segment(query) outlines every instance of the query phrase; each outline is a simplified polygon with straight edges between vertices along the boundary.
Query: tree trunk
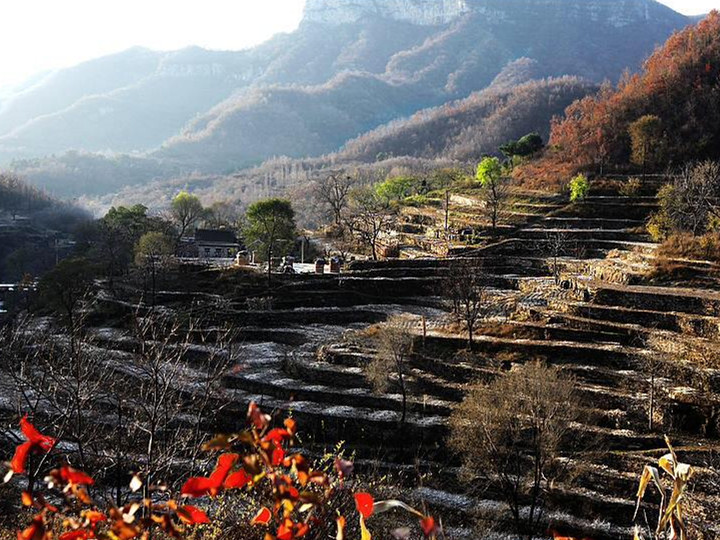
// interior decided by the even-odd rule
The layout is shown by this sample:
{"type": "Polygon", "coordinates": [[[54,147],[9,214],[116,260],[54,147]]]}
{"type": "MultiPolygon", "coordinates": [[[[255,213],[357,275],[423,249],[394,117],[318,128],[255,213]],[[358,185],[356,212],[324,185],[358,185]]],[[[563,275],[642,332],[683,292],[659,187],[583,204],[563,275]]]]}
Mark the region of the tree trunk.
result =
{"type": "Polygon", "coordinates": [[[402,408],[401,423],[401,427],[404,428],[406,422],[407,402],[407,392],[405,386],[403,369],[402,362],[397,361],[397,365],[399,380],[400,387],[402,398],[402,408]]]}
{"type": "Polygon", "coordinates": [[[473,332],[474,328],[474,324],[469,321],[467,321],[468,329],[468,342],[469,350],[472,352],[474,348],[473,332]]]}
{"type": "Polygon", "coordinates": [[[154,309],[156,302],[156,276],[155,265],[153,262],[151,274],[152,284],[152,306],[154,309]]]}

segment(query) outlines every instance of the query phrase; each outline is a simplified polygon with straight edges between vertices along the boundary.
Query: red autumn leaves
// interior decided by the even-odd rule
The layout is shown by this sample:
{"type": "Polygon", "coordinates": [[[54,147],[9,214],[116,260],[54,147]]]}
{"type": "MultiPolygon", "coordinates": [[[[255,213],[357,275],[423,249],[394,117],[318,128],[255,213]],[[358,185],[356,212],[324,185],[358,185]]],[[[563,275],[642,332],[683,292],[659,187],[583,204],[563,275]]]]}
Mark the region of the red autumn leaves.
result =
{"type": "Polygon", "coordinates": [[[230,474],[230,472],[241,457],[237,454],[231,454],[222,454],[218,459],[216,467],[212,474],[208,477],[194,477],[189,479],[183,486],[181,490],[182,495],[192,497],[215,496],[225,489],[235,489],[243,487],[251,480],[243,470],[230,474]]]}
{"type": "MultiPolygon", "coordinates": [[[[339,458],[335,460],[336,479],[332,481],[327,473],[314,469],[304,455],[289,452],[297,430],[296,420],[286,419],[282,427],[270,428],[271,417],[263,413],[255,403],[251,403],[248,410],[249,430],[232,436],[218,436],[204,446],[205,450],[219,452],[214,470],[209,475],[189,478],[181,488],[181,496],[189,498],[214,497],[226,491],[268,485],[260,493],[272,493],[272,503],[259,509],[250,521],[250,525],[267,528],[263,540],[293,540],[308,537],[311,529],[326,520],[328,513],[336,515],[329,504],[339,493],[346,490],[345,481],[353,472],[353,463],[339,458]]],[[[171,538],[182,539],[185,531],[182,525],[198,525],[210,523],[210,519],[204,511],[192,505],[182,505],[173,498],[164,503],[154,502],[152,497],[117,508],[111,505],[106,513],[100,512],[88,494],[87,487],[95,484],[94,478],[67,465],[51,471],[47,477],[48,488],[57,488],[76,517],[64,516],[57,507],[47,504],[41,494],[23,493],[23,504],[39,511],[26,529],[18,532],[18,540],[50,540],[55,521],[61,521],[69,530],[59,535],[59,540],[87,540],[105,536],[98,528],[103,522],[111,535],[121,540],[129,540],[147,536],[153,528],[159,528],[171,538]],[[135,517],[138,509],[145,507],[141,517],[135,517]]],[[[9,476],[26,472],[30,455],[49,453],[57,443],[56,439],[42,434],[24,417],[19,424],[26,441],[17,447],[11,463],[9,476]]],[[[421,529],[426,537],[434,537],[437,531],[435,521],[399,501],[384,501],[377,504],[369,493],[354,493],[363,540],[372,538],[363,521],[376,513],[399,507],[419,517],[421,529]]],[[[337,540],[344,540],[345,517],[336,516],[337,540]]],[[[135,492],[142,484],[135,476],[130,491],[135,492]]]]}
{"type": "Polygon", "coordinates": [[[10,463],[10,470],[15,474],[21,474],[26,472],[27,462],[30,455],[35,452],[40,453],[49,453],[56,444],[56,440],[51,437],[43,435],[27,420],[27,415],[20,420],[20,427],[23,434],[27,441],[17,446],[15,453],[10,463]]]}
{"type": "Polygon", "coordinates": [[[430,537],[436,535],[439,529],[433,517],[424,515],[414,509],[399,501],[385,501],[376,504],[373,496],[367,493],[361,492],[354,495],[356,508],[361,517],[361,529],[365,529],[364,521],[372,516],[378,507],[382,511],[392,508],[399,507],[404,509],[420,518],[420,527],[425,537],[430,537]]]}
{"type": "Polygon", "coordinates": [[[373,513],[374,509],[374,498],[367,493],[358,493],[354,495],[356,507],[361,516],[366,519],[370,517],[373,513]]]}

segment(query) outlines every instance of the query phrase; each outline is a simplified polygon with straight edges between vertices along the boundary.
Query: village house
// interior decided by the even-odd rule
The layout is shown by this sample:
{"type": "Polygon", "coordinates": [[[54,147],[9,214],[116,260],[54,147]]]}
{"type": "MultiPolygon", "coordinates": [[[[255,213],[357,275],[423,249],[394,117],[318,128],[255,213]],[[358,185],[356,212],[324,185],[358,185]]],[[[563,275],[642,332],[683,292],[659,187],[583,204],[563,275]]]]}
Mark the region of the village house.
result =
{"type": "Polygon", "coordinates": [[[229,230],[221,230],[197,229],[193,238],[183,239],[180,246],[178,256],[182,258],[201,259],[234,259],[241,248],[240,244],[235,234],[229,230]]]}

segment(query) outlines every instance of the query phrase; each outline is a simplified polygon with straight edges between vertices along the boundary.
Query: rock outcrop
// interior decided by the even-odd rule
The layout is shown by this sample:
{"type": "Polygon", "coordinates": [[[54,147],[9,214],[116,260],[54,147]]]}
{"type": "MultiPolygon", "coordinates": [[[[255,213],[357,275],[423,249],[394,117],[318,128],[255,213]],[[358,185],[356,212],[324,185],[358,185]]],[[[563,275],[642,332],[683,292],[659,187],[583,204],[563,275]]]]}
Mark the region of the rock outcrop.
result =
{"type": "Polygon", "coordinates": [[[470,11],[469,0],[307,0],[304,19],[307,22],[334,24],[352,23],[365,17],[372,16],[392,19],[408,22],[419,25],[438,25],[445,24],[470,11]]]}
{"type": "Polygon", "coordinates": [[[582,2],[573,2],[565,0],[307,0],[304,18],[306,22],[333,24],[353,23],[366,17],[380,17],[422,25],[439,25],[448,23],[467,13],[475,13],[490,23],[500,23],[516,18],[518,12],[526,12],[529,17],[538,16],[547,21],[549,17],[577,18],[619,28],[630,25],[647,23],[652,21],[676,19],[681,16],[655,0],[589,0],[582,2]]]}

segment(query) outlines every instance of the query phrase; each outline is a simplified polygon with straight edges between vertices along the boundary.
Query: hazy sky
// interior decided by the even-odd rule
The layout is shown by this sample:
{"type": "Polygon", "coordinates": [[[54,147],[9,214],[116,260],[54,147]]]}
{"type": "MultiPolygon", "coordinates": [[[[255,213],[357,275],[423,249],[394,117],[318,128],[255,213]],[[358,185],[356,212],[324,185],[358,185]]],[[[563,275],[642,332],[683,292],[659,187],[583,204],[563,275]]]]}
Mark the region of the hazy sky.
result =
{"type": "MultiPolygon", "coordinates": [[[[278,32],[294,30],[301,17],[304,0],[20,0],[2,2],[0,40],[0,86],[18,82],[40,71],[69,66],[88,59],[123,50],[138,45],[160,50],[172,50],[195,44],[212,49],[241,49],[261,42],[278,32]]],[[[720,7],[720,0],[661,0],[675,9],[688,14],[700,14],[720,7]]]]}

